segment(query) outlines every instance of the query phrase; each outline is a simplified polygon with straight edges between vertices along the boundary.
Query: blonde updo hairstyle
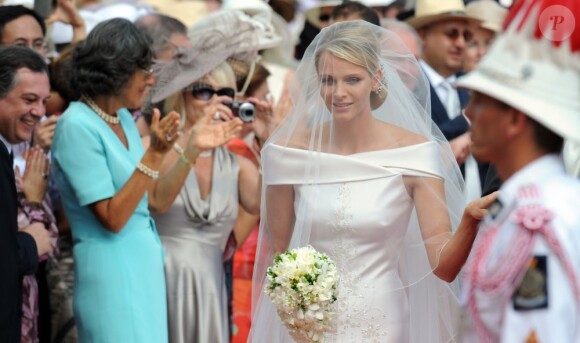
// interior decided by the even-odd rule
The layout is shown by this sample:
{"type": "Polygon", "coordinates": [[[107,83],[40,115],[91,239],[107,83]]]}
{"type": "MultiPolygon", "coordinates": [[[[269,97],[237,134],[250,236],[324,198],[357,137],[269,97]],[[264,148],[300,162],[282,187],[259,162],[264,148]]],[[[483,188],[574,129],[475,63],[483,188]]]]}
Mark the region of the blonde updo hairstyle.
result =
{"type": "MultiPolygon", "coordinates": [[[[236,80],[234,72],[231,66],[227,62],[223,62],[200,79],[192,81],[191,83],[206,81],[211,80],[212,83],[219,85],[219,87],[227,87],[236,89],[236,80]]],[[[183,91],[180,91],[170,96],[164,101],[162,113],[168,113],[172,111],[175,111],[179,113],[181,117],[181,125],[185,124],[186,114],[186,109],[183,91]]]]}
{"type": "Polygon", "coordinates": [[[379,59],[380,53],[380,44],[375,32],[370,29],[366,23],[359,21],[354,21],[325,28],[321,33],[324,35],[315,55],[315,64],[318,71],[320,57],[323,52],[327,52],[338,58],[345,60],[368,70],[369,74],[374,78],[379,70],[383,73],[382,77],[379,81],[381,87],[378,92],[373,91],[370,95],[370,99],[371,109],[374,110],[380,107],[386,99],[388,94],[388,83],[379,59]]]}

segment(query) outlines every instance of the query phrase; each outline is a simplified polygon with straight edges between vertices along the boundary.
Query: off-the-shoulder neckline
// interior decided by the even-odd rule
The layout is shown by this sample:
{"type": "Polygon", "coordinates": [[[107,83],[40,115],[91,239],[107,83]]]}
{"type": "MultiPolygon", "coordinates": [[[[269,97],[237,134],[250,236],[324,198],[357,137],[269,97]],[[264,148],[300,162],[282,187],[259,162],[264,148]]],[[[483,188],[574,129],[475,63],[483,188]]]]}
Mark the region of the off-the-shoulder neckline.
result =
{"type": "Polygon", "coordinates": [[[421,143],[410,145],[383,149],[379,150],[374,150],[359,152],[351,154],[341,154],[310,150],[292,147],[284,146],[274,143],[270,143],[269,146],[274,147],[278,149],[288,149],[292,150],[308,152],[312,152],[331,155],[342,156],[348,157],[349,156],[356,156],[360,155],[369,154],[383,153],[391,151],[398,151],[407,149],[416,148],[426,145],[436,143],[432,141],[426,141],[421,143]]]}

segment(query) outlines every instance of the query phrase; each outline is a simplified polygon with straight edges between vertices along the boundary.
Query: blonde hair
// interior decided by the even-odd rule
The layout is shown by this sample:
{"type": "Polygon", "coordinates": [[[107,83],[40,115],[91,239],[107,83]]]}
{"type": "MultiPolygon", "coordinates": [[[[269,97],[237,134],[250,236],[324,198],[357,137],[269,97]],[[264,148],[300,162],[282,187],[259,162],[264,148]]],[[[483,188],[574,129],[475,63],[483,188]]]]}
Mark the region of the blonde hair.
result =
{"type": "MultiPolygon", "coordinates": [[[[207,74],[198,80],[193,81],[195,82],[203,80],[210,80],[214,83],[224,87],[229,87],[236,89],[235,75],[233,69],[227,62],[223,62],[207,74]]],[[[164,101],[163,108],[163,113],[168,113],[171,111],[175,111],[180,114],[182,127],[184,123],[186,115],[186,109],[183,91],[181,91],[173,94],[164,101]]]]}
{"type": "MultiPolygon", "coordinates": [[[[380,62],[380,45],[379,40],[374,31],[369,28],[367,23],[356,21],[340,24],[326,28],[321,34],[325,34],[315,54],[315,63],[317,71],[319,66],[319,61],[323,52],[327,52],[336,57],[357,65],[366,69],[372,77],[376,77],[377,71],[382,70],[380,62]]],[[[381,86],[381,92],[371,92],[370,96],[371,106],[373,110],[378,108],[385,102],[387,95],[387,82],[386,75],[383,74],[381,79],[378,80],[381,86]]]]}
{"type": "Polygon", "coordinates": [[[214,83],[219,85],[223,87],[228,87],[236,89],[236,79],[234,71],[228,62],[223,62],[215,68],[209,73],[201,79],[209,79],[214,83]]]}

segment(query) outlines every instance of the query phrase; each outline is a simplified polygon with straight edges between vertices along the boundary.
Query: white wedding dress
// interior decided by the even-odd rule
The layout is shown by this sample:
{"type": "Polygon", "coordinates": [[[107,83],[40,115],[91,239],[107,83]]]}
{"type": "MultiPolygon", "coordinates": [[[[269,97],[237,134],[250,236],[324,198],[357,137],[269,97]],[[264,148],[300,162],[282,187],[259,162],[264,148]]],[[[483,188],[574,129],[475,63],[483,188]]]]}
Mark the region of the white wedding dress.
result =
{"type": "MultiPolygon", "coordinates": [[[[383,343],[416,342],[450,342],[455,333],[454,319],[457,308],[457,301],[448,284],[435,277],[428,262],[424,242],[417,224],[413,200],[409,195],[403,181],[403,176],[439,178],[441,166],[438,157],[438,145],[434,141],[411,146],[346,155],[319,153],[320,164],[315,183],[304,183],[304,163],[313,152],[271,144],[263,152],[264,163],[272,168],[264,174],[265,185],[293,184],[294,193],[294,208],[297,213],[303,208],[309,208],[311,229],[308,243],[318,250],[327,254],[336,262],[339,272],[337,311],[332,330],[325,338],[330,342],[379,342],[383,343]]],[[[252,341],[291,341],[289,334],[279,334],[277,330],[286,331],[277,319],[266,325],[255,324],[252,341]]],[[[261,319],[260,311],[273,313],[267,298],[259,304],[257,320],[261,319]]],[[[289,247],[304,246],[304,240],[293,236],[289,247]]]]}

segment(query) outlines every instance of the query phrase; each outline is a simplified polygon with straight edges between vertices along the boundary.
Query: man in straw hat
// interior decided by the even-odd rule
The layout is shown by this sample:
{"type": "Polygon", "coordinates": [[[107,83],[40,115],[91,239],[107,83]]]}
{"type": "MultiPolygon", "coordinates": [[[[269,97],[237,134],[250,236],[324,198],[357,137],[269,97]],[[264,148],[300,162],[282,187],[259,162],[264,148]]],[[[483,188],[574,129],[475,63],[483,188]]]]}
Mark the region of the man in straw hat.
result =
{"type": "Polygon", "coordinates": [[[463,56],[467,42],[471,40],[472,35],[468,28],[471,23],[478,23],[478,20],[467,15],[465,11],[465,6],[461,0],[418,0],[416,4],[415,15],[406,21],[417,30],[423,42],[423,54],[420,63],[430,82],[432,119],[436,123],[450,143],[457,161],[462,168],[466,183],[465,193],[466,201],[474,200],[481,195],[481,186],[486,173],[486,165],[479,165],[470,154],[469,123],[460,113],[469,100],[468,92],[461,90],[456,90],[453,85],[463,65],[463,56]]]}
{"type": "Polygon", "coordinates": [[[564,139],[580,141],[580,31],[575,26],[580,14],[580,2],[564,0],[521,0],[511,9],[504,24],[505,32],[499,35],[488,54],[474,71],[459,79],[458,85],[472,90],[473,94],[466,113],[472,124],[472,151],[476,157],[494,164],[503,183],[497,203],[491,207],[480,228],[465,275],[464,302],[472,322],[465,335],[464,342],[580,342],[580,184],[578,180],[566,175],[560,155],[564,139]]]}

